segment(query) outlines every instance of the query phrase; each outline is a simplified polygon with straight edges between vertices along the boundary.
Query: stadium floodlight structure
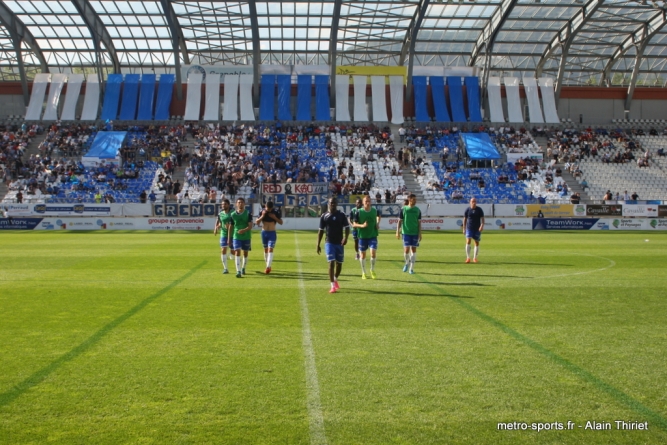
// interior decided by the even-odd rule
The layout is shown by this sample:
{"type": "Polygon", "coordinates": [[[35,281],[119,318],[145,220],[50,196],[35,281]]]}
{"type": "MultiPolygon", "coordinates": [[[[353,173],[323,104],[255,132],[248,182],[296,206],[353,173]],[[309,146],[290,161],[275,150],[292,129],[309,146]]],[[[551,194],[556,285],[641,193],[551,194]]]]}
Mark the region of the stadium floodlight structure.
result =
{"type": "Polygon", "coordinates": [[[29,99],[26,70],[24,60],[24,56],[23,43],[25,43],[39,63],[42,72],[48,72],[48,68],[46,61],[37,41],[32,34],[18,17],[2,3],[0,3],[0,22],[5,29],[10,40],[15,54],[15,58],[9,57],[4,58],[10,62],[15,61],[18,69],[20,79],[22,86],[24,101],[27,105],[29,99]]]}
{"type": "Polygon", "coordinates": [[[379,66],[405,66],[409,81],[415,66],[474,67],[483,70],[483,80],[489,76],[552,76],[557,92],[564,85],[617,85],[664,84],[667,78],[667,32],[659,24],[666,4],[661,0],[632,1],[620,0],[507,0],[444,1],[428,0],[297,0],[276,2],[252,0],[210,2],[177,0],[128,0],[120,2],[109,0],[7,0],[0,3],[0,38],[0,78],[7,80],[28,80],[37,72],[97,74],[103,81],[109,73],[174,73],[180,86],[182,66],[216,64],[251,66],[257,87],[261,65],[327,65],[332,76],[338,67],[354,65],[379,66]]]}

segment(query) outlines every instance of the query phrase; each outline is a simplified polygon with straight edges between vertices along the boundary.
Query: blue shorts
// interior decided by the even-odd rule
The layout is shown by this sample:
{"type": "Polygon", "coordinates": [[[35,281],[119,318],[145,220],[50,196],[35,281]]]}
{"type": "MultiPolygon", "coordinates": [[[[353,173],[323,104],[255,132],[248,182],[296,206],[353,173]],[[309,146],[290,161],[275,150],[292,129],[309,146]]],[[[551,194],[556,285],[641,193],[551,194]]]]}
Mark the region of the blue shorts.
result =
{"type": "Polygon", "coordinates": [[[409,235],[403,234],[403,243],[404,247],[419,247],[419,236],[417,235],[409,235]]]}
{"type": "Polygon", "coordinates": [[[365,239],[361,238],[359,240],[359,249],[362,253],[369,249],[376,250],[378,245],[377,236],[372,238],[365,239]]]}
{"type": "Polygon", "coordinates": [[[220,239],[220,247],[223,248],[228,247],[228,237],[226,236],[221,236],[220,239]]]}
{"type": "Polygon", "coordinates": [[[328,262],[335,261],[339,263],[343,263],[344,259],[344,251],[343,246],[339,244],[325,243],[325,252],[328,262]]]}
{"type": "Polygon", "coordinates": [[[262,243],[264,248],[274,248],[276,244],[277,238],[277,233],[274,231],[262,231],[261,233],[262,243]]]}
{"type": "Polygon", "coordinates": [[[233,250],[251,251],[251,240],[241,240],[233,239],[233,250]]]}
{"type": "Polygon", "coordinates": [[[353,239],[356,240],[358,239],[358,233],[357,229],[353,229],[352,232],[353,239]]]}
{"type": "Polygon", "coordinates": [[[481,232],[477,231],[473,231],[469,230],[466,229],[465,236],[466,238],[470,238],[476,241],[476,242],[480,242],[481,240],[481,232]]]}

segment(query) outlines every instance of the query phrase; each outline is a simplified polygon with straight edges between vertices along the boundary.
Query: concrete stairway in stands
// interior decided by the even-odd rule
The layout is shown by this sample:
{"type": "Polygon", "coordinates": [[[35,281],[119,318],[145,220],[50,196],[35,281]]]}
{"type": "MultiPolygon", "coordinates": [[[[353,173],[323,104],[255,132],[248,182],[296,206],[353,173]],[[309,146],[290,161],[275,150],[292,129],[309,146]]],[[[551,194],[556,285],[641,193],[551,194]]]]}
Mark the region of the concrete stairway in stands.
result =
{"type": "Polygon", "coordinates": [[[583,188],[577,181],[571,173],[565,169],[564,165],[557,164],[557,167],[560,167],[562,171],[561,178],[567,183],[569,191],[570,196],[576,192],[580,194],[580,203],[591,203],[592,201],[589,195],[585,192],[583,188]]]}
{"type": "Polygon", "coordinates": [[[2,201],[7,194],[8,192],[8,188],[4,180],[2,181],[0,181],[0,201],[2,201]]]}
{"type": "MultiPolygon", "coordinates": [[[[418,202],[425,202],[425,198],[415,176],[410,167],[402,168],[402,174],[408,193],[413,193],[416,195],[418,202]]],[[[390,129],[394,139],[394,143],[395,151],[398,153],[399,149],[407,147],[407,143],[403,142],[400,142],[399,129],[402,125],[393,124],[389,124],[390,129]]],[[[424,151],[420,151],[415,154],[429,162],[430,158],[424,151]]]]}
{"type": "Polygon", "coordinates": [[[403,168],[402,171],[406,187],[409,193],[413,193],[416,195],[418,202],[425,202],[425,197],[416,179],[414,174],[412,172],[409,167],[407,168],[403,168]]]}
{"type": "MultiPolygon", "coordinates": [[[[32,154],[39,154],[39,146],[45,139],[47,135],[46,130],[41,134],[39,134],[32,138],[32,139],[24,151],[23,162],[27,162],[32,154]]],[[[4,199],[8,192],[9,191],[6,180],[0,182],[0,202],[4,199]]]]}
{"type": "MultiPolygon", "coordinates": [[[[569,196],[576,192],[580,194],[581,199],[580,202],[583,203],[588,203],[592,201],[589,196],[584,190],[571,173],[565,169],[564,165],[556,164],[556,168],[561,168],[562,172],[562,178],[566,183],[568,187],[569,191],[569,196]]],[[[542,150],[544,154],[545,158],[545,162],[550,162],[550,160],[546,159],[546,152],[548,140],[545,136],[534,136],[535,141],[542,150]]]]}
{"type": "MultiPolygon", "coordinates": [[[[182,187],[185,182],[185,171],[189,166],[189,158],[187,158],[182,161],[181,167],[175,167],[173,173],[171,177],[173,184],[178,180],[182,187]]],[[[195,139],[189,134],[187,140],[181,142],[181,146],[185,148],[185,152],[190,156],[194,153],[195,139]]],[[[176,198],[173,194],[167,197],[171,201],[175,200],[176,198]]]]}
{"type": "Polygon", "coordinates": [[[533,135],[533,138],[537,144],[546,156],[546,151],[548,140],[546,137],[533,135]]]}

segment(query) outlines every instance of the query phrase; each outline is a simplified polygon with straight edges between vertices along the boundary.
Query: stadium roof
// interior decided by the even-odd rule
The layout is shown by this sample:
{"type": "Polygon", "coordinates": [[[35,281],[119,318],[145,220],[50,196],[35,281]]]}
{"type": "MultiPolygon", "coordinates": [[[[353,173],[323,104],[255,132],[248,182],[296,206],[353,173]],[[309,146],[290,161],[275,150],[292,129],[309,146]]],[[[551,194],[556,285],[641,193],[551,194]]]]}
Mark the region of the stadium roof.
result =
{"type": "Polygon", "coordinates": [[[617,0],[486,0],[474,1],[384,0],[362,1],[252,1],[208,2],[153,0],[143,1],[74,0],[0,0],[0,70],[2,80],[22,80],[40,72],[122,73],[174,73],[183,64],[230,64],[239,65],[276,64],[295,65],[478,66],[490,75],[551,76],[561,85],[631,85],[636,78],[636,84],[666,86],[667,18],[664,1],[644,0],[640,3],[617,0]]]}

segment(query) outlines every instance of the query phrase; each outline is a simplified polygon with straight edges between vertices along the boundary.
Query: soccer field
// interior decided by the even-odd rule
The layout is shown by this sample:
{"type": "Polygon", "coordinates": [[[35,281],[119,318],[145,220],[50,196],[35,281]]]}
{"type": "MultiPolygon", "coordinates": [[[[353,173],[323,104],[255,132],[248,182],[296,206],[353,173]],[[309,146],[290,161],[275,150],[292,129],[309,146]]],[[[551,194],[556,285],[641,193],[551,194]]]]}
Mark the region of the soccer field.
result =
{"type": "Polygon", "coordinates": [[[316,232],[280,232],[271,275],[265,275],[260,237],[255,233],[246,278],[236,279],[232,260],[229,275],[222,275],[218,239],[210,233],[0,232],[0,444],[82,443],[199,444],[667,444],[667,233],[561,232],[487,232],[482,239],[479,264],[465,264],[464,238],[460,233],[425,233],[413,276],[403,272],[402,244],[389,232],[380,233],[376,280],[363,280],[351,246],[347,246],[339,294],[329,294],[326,259],[316,254],[316,232]],[[619,430],[616,420],[644,430],[619,430]],[[508,430],[498,423],[512,423],[527,430],[508,430]]]}

